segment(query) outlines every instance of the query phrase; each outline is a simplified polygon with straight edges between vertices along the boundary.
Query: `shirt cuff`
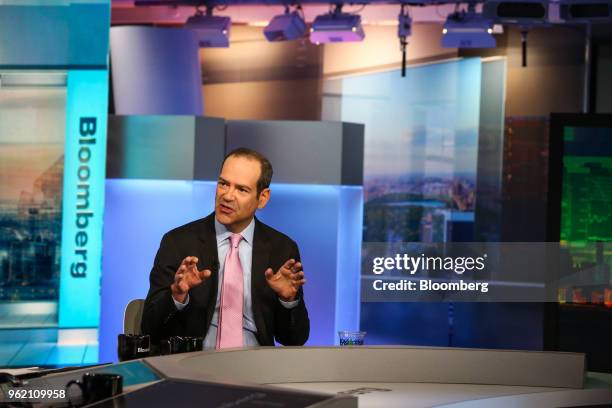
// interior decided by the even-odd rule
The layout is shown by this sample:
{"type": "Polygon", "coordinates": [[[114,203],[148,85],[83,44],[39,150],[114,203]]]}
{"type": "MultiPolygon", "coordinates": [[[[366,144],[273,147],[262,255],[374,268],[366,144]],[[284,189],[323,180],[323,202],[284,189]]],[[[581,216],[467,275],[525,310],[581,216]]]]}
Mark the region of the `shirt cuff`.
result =
{"type": "Polygon", "coordinates": [[[188,305],[189,301],[189,295],[188,293],[184,303],[179,303],[173,296],[172,299],[177,309],[180,311],[186,307],[188,305]]]}
{"type": "Polygon", "coordinates": [[[290,302],[284,301],[279,298],[279,300],[283,307],[284,307],[287,309],[292,309],[296,307],[299,303],[300,299],[299,298],[293,301],[288,301],[290,302]]]}

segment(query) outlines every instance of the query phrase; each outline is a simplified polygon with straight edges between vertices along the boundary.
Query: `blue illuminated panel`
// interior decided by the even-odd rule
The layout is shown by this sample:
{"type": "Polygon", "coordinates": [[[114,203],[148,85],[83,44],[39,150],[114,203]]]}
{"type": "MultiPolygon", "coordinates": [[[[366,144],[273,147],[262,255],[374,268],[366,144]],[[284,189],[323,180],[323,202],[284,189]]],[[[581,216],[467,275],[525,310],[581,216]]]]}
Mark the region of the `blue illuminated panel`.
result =
{"type": "Polygon", "coordinates": [[[337,330],[359,330],[360,287],[359,282],[361,255],[363,198],[361,186],[336,186],[280,184],[273,186],[269,205],[257,215],[262,221],[287,234],[298,243],[304,267],[307,283],[304,288],[305,297],[311,322],[311,333],[307,345],[338,345],[337,330]]]}
{"type": "Polygon", "coordinates": [[[61,265],[59,307],[59,328],[94,328],[98,326],[100,311],[100,273],[102,250],[102,228],[104,204],[104,191],[106,152],[106,135],[108,92],[108,76],[105,70],[89,70],[85,71],[69,71],[67,82],[66,135],[65,139],[61,265]]]}
{"type": "Polygon", "coordinates": [[[99,337],[101,362],[116,361],[117,335],[123,332],[123,317],[126,305],[130,300],[139,298],[144,299],[147,295],[149,274],[162,236],[166,232],[178,226],[207,215],[213,210],[216,183],[160,180],[111,179],[106,181],[106,206],[105,210],[102,287],[102,306],[99,337]]]}
{"type": "MultiPolygon", "coordinates": [[[[264,222],[292,237],[299,245],[307,279],[305,295],[311,321],[311,333],[308,345],[337,345],[336,331],[340,329],[357,329],[359,325],[359,288],[362,214],[362,187],[273,184],[271,199],[267,207],[258,213],[258,217],[264,222]]],[[[146,297],[149,273],[162,235],[170,229],[209,214],[214,208],[215,182],[202,182],[116,179],[106,181],[106,195],[102,288],[102,307],[100,329],[100,361],[117,361],[116,350],[117,334],[121,333],[125,307],[131,299],[146,297]]]]}

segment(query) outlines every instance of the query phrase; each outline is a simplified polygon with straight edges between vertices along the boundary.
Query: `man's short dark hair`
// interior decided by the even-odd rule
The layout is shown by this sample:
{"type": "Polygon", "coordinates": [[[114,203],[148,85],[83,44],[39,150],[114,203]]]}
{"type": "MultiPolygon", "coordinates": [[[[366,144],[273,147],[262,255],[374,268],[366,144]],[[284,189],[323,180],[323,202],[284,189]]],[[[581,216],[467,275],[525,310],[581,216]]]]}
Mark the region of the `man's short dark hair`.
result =
{"type": "Polygon", "coordinates": [[[273,174],[273,170],[272,166],[270,162],[265,156],[258,152],[254,150],[247,148],[242,147],[233,150],[225,156],[223,161],[222,166],[229,157],[244,157],[256,160],[260,163],[261,171],[260,177],[257,182],[257,197],[264,189],[268,188],[271,182],[273,174]]]}

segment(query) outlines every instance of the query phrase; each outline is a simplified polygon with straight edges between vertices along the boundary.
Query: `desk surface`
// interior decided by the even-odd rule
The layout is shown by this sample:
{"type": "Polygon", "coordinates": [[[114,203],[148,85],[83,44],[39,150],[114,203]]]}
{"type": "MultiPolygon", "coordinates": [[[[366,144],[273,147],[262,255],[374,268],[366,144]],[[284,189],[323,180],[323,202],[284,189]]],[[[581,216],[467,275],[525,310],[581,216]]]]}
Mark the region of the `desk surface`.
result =
{"type": "Polygon", "coordinates": [[[612,375],[594,375],[586,378],[584,354],[569,353],[414,347],[348,347],[290,348],[262,348],[193,353],[150,359],[146,361],[160,371],[179,378],[191,378],[195,376],[222,381],[235,381],[276,386],[295,390],[335,394],[339,393],[357,396],[360,408],[428,407],[435,406],[455,407],[474,406],[540,407],[594,405],[612,402],[612,375]]]}
{"type": "Polygon", "coordinates": [[[321,383],[308,383],[274,384],[285,388],[331,393],[344,393],[348,392],[358,397],[360,408],[368,408],[401,407],[408,408],[427,407],[463,401],[527,393],[550,391],[550,388],[501,386],[470,384],[443,384],[421,383],[374,383],[352,382],[323,382],[321,383]]]}
{"type": "MultiPolygon", "coordinates": [[[[86,371],[119,373],[124,376],[125,394],[112,401],[122,407],[131,407],[130,402],[151,394],[147,387],[182,387],[187,382],[201,385],[202,390],[215,389],[216,385],[231,391],[230,399],[248,389],[250,395],[261,395],[272,398],[287,391],[296,393],[295,398],[324,397],[323,402],[307,407],[352,408],[389,408],[444,407],[448,408],[523,407],[561,407],[612,404],[612,375],[592,373],[585,376],[584,354],[493,350],[411,347],[367,347],[273,348],[262,348],[199,352],[147,358],[143,360],[53,374],[31,381],[31,387],[60,388],[72,379],[79,379],[86,371]]],[[[161,407],[159,398],[147,398],[147,408],[161,407]]],[[[194,407],[213,407],[204,399],[192,402],[194,407]]],[[[292,405],[277,405],[288,408],[292,405]]]]}

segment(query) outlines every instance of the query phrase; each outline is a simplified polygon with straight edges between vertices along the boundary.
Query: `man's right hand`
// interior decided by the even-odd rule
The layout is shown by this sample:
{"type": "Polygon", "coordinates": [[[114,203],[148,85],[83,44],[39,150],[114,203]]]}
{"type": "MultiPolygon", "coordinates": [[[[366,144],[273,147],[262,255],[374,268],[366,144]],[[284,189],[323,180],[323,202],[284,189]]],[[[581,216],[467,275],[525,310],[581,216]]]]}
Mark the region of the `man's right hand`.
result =
{"type": "Polygon", "coordinates": [[[174,299],[180,303],[185,303],[188,293],[190,289],[201,284],[211,276],[211,271],[207,269],[200,271],[197,268],[198,257],[190,256],[184,259],[175,274],[174,282],[171,286],[171,292],[174,299]]]}

